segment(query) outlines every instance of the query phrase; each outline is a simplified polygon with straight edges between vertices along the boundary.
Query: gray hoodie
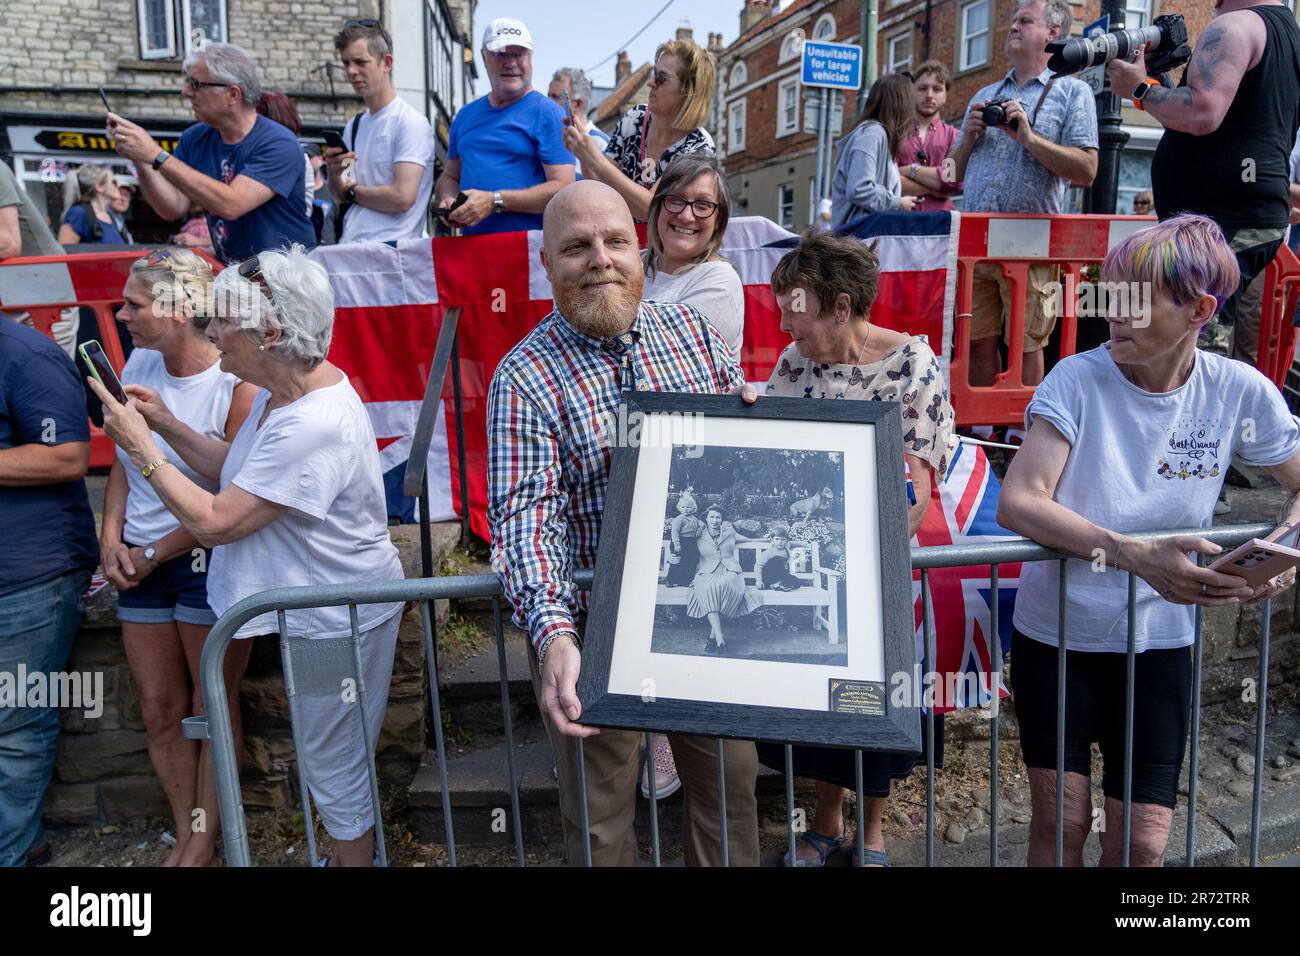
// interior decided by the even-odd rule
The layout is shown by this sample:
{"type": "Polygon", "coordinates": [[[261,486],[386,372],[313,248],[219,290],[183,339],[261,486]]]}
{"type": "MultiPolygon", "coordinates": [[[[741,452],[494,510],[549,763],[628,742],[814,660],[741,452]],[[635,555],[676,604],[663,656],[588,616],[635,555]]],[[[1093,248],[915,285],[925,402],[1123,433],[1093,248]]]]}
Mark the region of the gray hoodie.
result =
{"type": "Polygon", "coordinates": [[[887,134],[882,125],[872,119],[857,126],[838,145],[838,157],[832,181],[832,228],[839,231],[848,223],[873,212],[901,209],[901,177],[897,163],[890,154],[887,134]]]}

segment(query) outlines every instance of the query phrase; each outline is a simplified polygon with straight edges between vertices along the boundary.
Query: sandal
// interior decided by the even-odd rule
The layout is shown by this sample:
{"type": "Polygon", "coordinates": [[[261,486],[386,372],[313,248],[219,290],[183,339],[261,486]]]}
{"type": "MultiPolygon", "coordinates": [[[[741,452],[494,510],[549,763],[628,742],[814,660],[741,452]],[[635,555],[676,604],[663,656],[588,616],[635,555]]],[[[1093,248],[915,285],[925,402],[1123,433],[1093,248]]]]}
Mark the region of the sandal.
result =
{"type": "Polygon", "coordinates": [[[861,867],[876,866],[888,868],[890,865],[886,851],[868,848],[864,848],[863,853],[861,858],[859,858],[856,848],[853,855],[855,867],[861,867]]]}
{"type": "Polygon", "coordinates": [[[811,830],[804,831],[799,838],[812,846],[819,856],[816,860],[799,859],[796,854],[792,863],[791,854],[788,850],[783,858],[783,865],[787,867],[824,867],[829,856],[845,844],[848,838],[848,828],[846,827],[838,838],[829,837],[811,830]]]}

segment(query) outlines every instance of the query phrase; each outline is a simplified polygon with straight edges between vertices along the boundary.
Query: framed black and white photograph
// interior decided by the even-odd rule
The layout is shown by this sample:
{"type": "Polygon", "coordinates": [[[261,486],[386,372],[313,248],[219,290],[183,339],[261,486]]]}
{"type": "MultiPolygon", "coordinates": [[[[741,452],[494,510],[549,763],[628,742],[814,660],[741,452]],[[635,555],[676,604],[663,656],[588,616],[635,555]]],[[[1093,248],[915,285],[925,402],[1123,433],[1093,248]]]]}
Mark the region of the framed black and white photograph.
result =
{"type": "Polygon", "coordinates": [[[585,724],[898,751],[920,749],[920,710],[889,702],[890,674],[911,673],[916,659],[900,412],[894,403],[820,402],[764,397],[747,406],[736,396],[630,393],[601,438],[612,446],[613,460],[586,633],[579,690],[585,724]]]}

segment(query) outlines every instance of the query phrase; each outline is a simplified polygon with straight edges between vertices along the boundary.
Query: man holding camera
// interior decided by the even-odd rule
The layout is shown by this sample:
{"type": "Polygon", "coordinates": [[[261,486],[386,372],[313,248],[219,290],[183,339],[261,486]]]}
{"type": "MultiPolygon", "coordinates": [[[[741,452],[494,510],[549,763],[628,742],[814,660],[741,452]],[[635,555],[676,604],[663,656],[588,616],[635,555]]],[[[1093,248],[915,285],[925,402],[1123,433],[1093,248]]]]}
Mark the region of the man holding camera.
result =
{"type": "Polygon", "coordinates": [[[347,203],[340,242],[387,241],[426,237],[429,200],[433,189],[434,140],[430,122],[396,93],[392,81],[393,58],[390,34],[375,19],[349,19],[334,41],[352,88],[364,99],[367,109],[348,122],[343,133],[348,149],[326,148],[330,191],[336,201],[347,203]]]}
{"type": "MultiPolygon", "coordinates": [[[[964,181],[964,212],[1059,214],[1063,212],[1069,185],[1090,186],[1096,174],[1098,137],[1094,95],[1086,84],[1071,76],[1053,80],[1047,65],[1046,43],[1069,34],[1072,17],[1067,0],[1030,0],[1016,9],[1004,48],[1013,68],[998,82],[981,89],[972,99],[959,140],[953,150],[951,178],[964,181]]],[[[1012,285],[995,263],[977,264],[973,282],[970,381],[974,386],[992,385],[1001,369],[998,335],[1006,336],[1012,285]]],[[[1050,301],[1058,269],[1046,264],[1029,268],[1023,347],[1022,382],[1037,386],[1045,374],[1042,352],[1056,324],[1050,301]]]]}
{"type": "Polygon", "coordinates": [[[1277,0],[1218,0],[1215,17],[1200,36],[1178,87],[1169,90],[1149,79],[1143,54],[1133,62],[1116,58],[1106,66],[1111,88],[1157,119],[1166,128],[1153,159],[1151,174],[1157,215],[1162,220],[1180,213],[1198,213],[1215,220],[1237,257],[1241,275],[1239,290],[1219,309],[1219,322],[1234,327],[1230,356],[1254,363],[1258,339],[1262,283],[1243,303],[1243,294],[1275,256],[1287,230],[1290,210],[1289,154],[1300,119],[1300,32],[1293,12],[1277,0]]]}

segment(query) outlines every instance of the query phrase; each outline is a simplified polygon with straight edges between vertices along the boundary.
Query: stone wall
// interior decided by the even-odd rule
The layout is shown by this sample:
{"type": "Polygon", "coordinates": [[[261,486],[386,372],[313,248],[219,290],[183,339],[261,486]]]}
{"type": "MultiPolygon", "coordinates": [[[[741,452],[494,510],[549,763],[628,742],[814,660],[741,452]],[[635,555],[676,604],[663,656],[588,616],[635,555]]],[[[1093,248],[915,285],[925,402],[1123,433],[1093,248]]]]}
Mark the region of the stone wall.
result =
{"type": "MultiPolygon", "coordinates": [[[[188,118],[192,112],[180,93],[181,59],[142,60],[136,0],[44,0],[37,17],[6,17],[6,42],[0,45],[0,87],[42,87],[49,91],[0,92],[0,110],[33,110],[101,115],[103,110],[93,87],[101,85],[115,90],[110,98],[115,109],[126,116],[188,118]],[[58,92],[58,86],[92,87],[89,92],[58,92]]],[[[342,121],[357,111],[359,100],[336,68],[333,95],[323,65],[338,63],[332,40],[346,18],[376,16],[380,0],[320,0],[311,4],[294,0],[226,0],[229,41],[250,50],[256,56],[266,87],[286,90],[294,99],[304,122],[342,121]]],[[[422,23],[393,25],[394,32],[407,28],[422,31],[422,23]]]]}

